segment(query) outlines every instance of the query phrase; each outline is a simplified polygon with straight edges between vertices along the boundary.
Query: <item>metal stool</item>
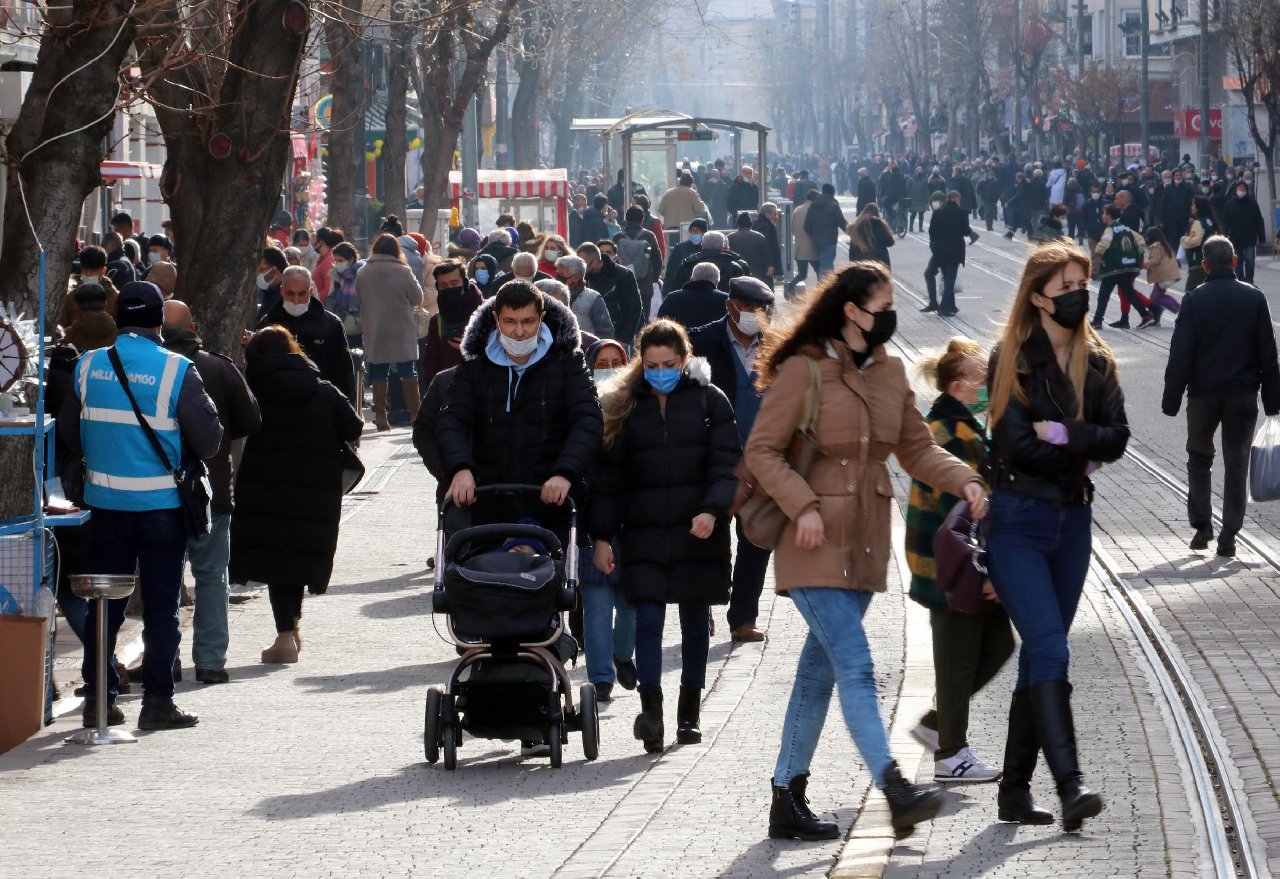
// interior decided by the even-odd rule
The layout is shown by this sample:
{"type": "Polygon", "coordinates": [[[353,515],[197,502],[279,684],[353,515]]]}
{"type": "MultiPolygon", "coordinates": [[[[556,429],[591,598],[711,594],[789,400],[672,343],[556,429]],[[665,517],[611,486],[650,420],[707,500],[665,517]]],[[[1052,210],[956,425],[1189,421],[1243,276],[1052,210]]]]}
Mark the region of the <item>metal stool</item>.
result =
{"type": "Polygon", "coordinates": [[[96,688],[96,728],[85,728],[65,739],[66,744],[96,745],[136,742],[136,738],[128,732],[110,728],[108,723],[109,701],[107,697],[107,664],[112,660],[109,648],[108,600],[129,597],[136,588],[138,580],[137,575],[114,575],[88,574],[70,576],[72,591],[81,598],[97,601],[98,621],[98,638],[96,688]]]}

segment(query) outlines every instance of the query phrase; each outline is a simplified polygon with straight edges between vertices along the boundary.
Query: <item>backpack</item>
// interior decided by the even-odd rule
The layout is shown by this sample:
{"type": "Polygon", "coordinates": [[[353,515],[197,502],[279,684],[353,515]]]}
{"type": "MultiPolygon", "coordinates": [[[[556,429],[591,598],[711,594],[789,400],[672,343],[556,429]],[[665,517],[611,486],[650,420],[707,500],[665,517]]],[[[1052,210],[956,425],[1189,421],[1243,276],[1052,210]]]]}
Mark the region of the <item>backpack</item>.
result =
{"type": "Polygon", "coordinates": [[[1115,272],[1138,271],[1142,266],[1144,261],[1141,252],[1137,246],[1135,236],[1127,226],[1117,223],[1112,228],[1112,238],[1110,244],[1103,257],[1103,268],[1109,272],[1115,272]]]}
{"type": "Polygon", "coordinates": [[[628,233],[624,233],[616,242],[619,264],[629,267],[638,281],[649,280],[651,267],[650,262],[651,246],[641,237],[633,237],[628,233]]]}

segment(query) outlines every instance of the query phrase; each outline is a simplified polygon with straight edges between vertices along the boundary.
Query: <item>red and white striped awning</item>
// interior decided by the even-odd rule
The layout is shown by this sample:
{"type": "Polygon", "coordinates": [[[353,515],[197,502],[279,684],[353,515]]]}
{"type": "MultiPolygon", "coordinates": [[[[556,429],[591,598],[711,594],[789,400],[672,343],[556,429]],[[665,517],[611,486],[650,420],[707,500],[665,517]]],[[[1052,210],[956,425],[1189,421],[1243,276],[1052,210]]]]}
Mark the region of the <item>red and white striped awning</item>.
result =
{"type": "Polygon", "coordinates": [[[101,178],[107,180],[142,179],[157,179],[161,176],[162,166],[153,163],[110,160],[102,160],[100,167],[101,178]]]}
{"type": "MultiPolygon", "coordinates": [[[[569,194],[568,176],[566,169],[537,169],[512,171],[484,170],[478,171],[478,198],[567,198],[569,194]]],[[[462,198],[461,172],[451,171],[449,177],[449,196],[453,201],[462,198]]]]}

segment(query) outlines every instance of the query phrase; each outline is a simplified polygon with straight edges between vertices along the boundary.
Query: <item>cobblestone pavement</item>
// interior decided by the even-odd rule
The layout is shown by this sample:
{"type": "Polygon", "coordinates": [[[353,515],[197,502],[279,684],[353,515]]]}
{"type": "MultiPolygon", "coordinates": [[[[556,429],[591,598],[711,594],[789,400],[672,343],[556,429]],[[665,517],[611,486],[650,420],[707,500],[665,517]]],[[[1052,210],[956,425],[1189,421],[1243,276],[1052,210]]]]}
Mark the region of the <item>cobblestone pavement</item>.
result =
{"type": "MultiPolygon", "coordinates": [[[[330,594],[306,599],[302,662],[273,668],[257,662],[273,631],[265,596],[233,606],[229,686],[178,685],[178,704],[203,716],[191,732],[139,733],[139,745],[85,750],[60,744],[75,724],[73,714],[0,759],[0,801],[6,832],[0,840],[0,877],[104,875],[281,876],[824,876],[1206,876],[1205,839],[1190,806],[1191,790],[1148,667],[1108,598],[1091,585],[1072,636],[1079,733],[1087,773],[1108,799],[1108,810],[1081,834],[995,824],[993,785],[953,787],[944,816],[897,845],[886,839],[883,805],[833,709],[813,770],[814,809],[835,815],[852,838],[819,845],[767,840],[768,786],[793,669],[806,628],[789,603],[766,596],[760,609],[768,644],[730,646],[719,610],[703,710],[704,743],[645,757],[629,731],[639,700],[624,690],[602,710],[601,758],[587,764],[573,735],[561,770],[519,755],[516,743],[466,740],[456,773],[423,763],[421,732],[425,690],[444,681],[455,655],[434,630],[425,560],[434,548],[433,486],[401,430],[368,441],[365,492],[348,498],[330,594]]],[[[1265,842],[1280,842],[1276,807],[1266,802],[1275,733],[1275,574],[1247,555],[1227,566],[1184,551],[1179,502],[1128,464],[1106,470],[1099,481],[1098,541],[1135,580],[1183,651],[1217,717],[1265,842]]],[[[891,574],[890,591],[874,600],[868,619],[884,713],[903,769],[930,776],[933,764],[905,735],[931,696],[927,618],[891,574]]],[[[971,737],[994,762],[1001,757],[1010,680],[1007,671],[976,698],[971,737]]],[[[953,331],[900,302],[901,334],[909,346],[939,344],[953,331]]],[[[1011,286],[968,268],[965,312],[997,308],[1011,286]]],[[[893,251],[900,276],[917,287],[927,251],[911,238],[893,251]]],[[[1136,414],[1156,392],[1127,364],[1125,376],[1137,433],[1151,430],[1136,414]]],[[[668,738],[673,738],[678,632],[667,631],[668,738]]],[[[1036,796],[1056,808],[1045,769],[1040,768],[1036,796]]],[[[1152,351],[1116,344],[1120,356],[1152,361],[1152,351]]],[[[120,701],[132,724],[139,696],[120,701]]]]}

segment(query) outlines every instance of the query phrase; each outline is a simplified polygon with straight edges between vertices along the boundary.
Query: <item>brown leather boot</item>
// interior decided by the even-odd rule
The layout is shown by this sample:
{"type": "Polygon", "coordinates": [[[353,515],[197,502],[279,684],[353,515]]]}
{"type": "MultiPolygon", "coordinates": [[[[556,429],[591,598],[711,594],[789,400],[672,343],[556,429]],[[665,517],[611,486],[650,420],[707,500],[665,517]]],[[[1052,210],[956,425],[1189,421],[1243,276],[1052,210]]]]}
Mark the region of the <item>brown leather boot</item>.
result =
{"type": "Polygon", "coordinates": [[[421,406],[421,393],[417,377],[401,378],[402,391],[411,424],[416,420],[421,406]]]}
{"type": "Polygon", "coordinates": [[[388,381],[372,382],[373,409],[375,426],[378,431],[390,431],[390,426],[387,414],[388,381]]]}

